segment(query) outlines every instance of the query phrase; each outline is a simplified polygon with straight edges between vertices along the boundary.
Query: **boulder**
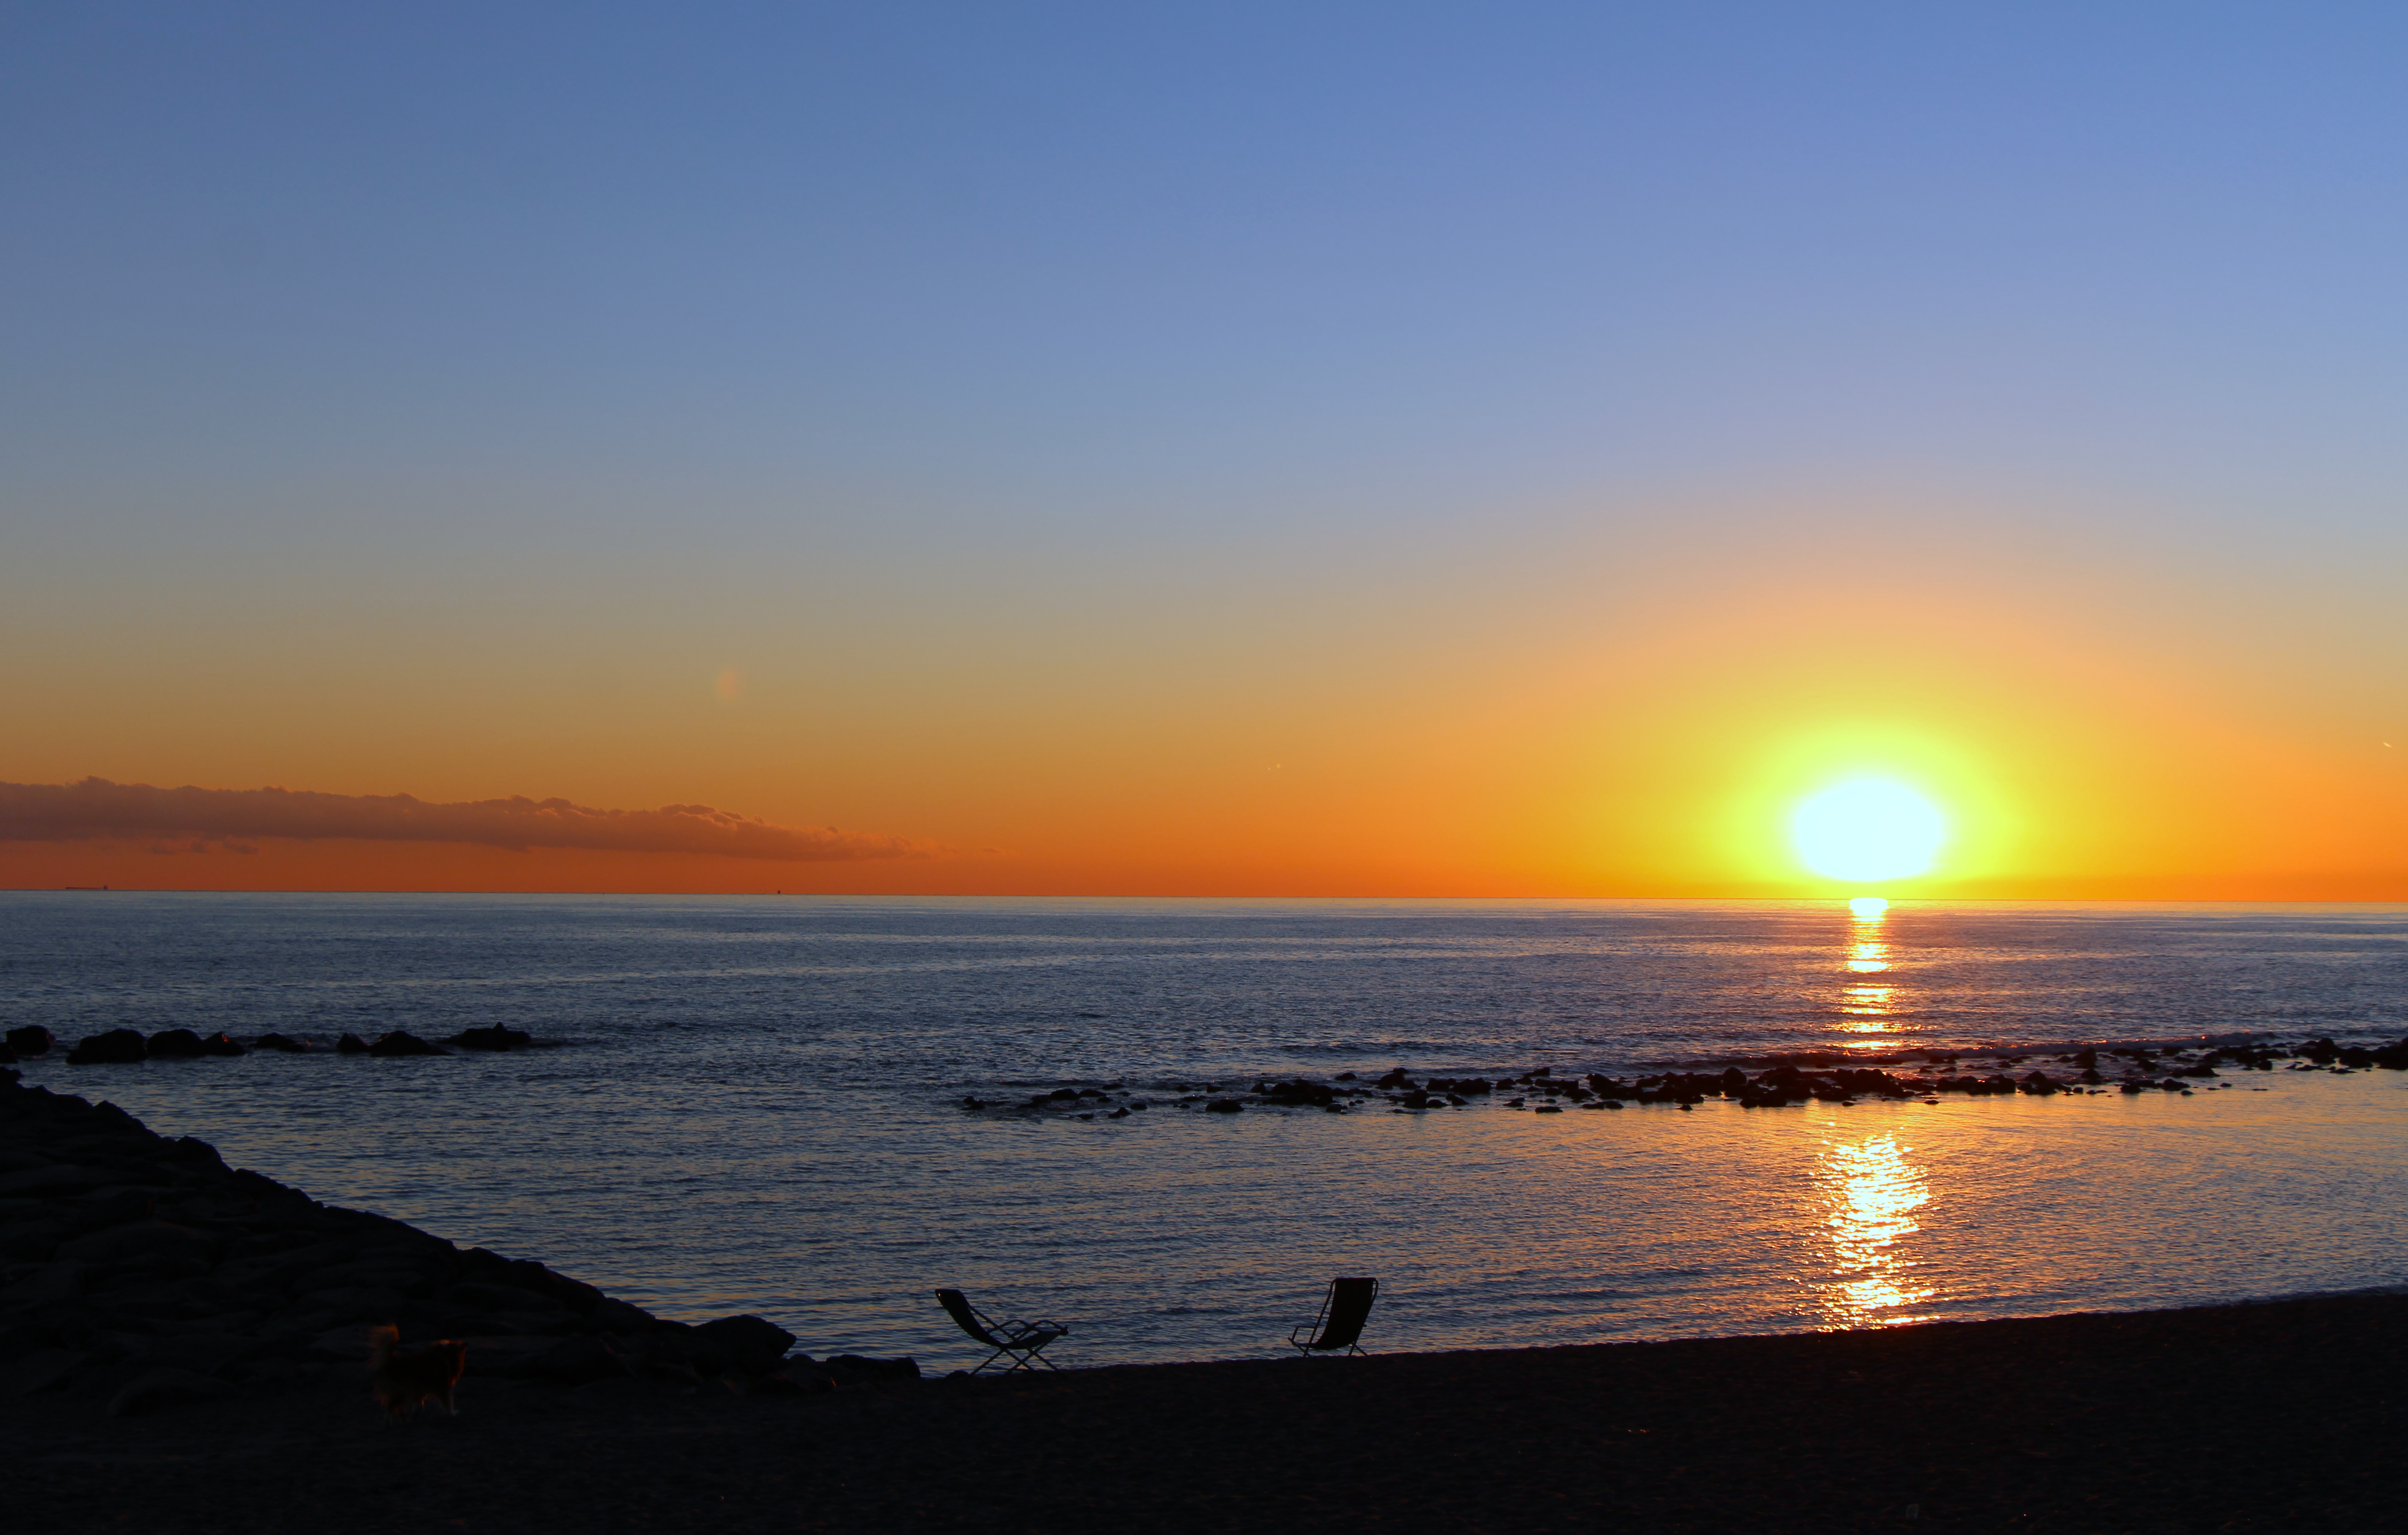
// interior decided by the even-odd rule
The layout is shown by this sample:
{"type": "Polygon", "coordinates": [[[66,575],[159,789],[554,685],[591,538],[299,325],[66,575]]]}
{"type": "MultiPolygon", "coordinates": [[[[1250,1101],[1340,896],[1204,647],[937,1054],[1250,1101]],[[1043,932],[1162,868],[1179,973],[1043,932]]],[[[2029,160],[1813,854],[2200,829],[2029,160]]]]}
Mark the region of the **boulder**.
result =
{"type": "Polygon", "coordinates": [[[47,1027],[35,1025],[10,1028],[5,1036],[7,1044],[17,1056],[29,1058],[47,1054],[55,1039],[47,1027]]]}
{"type": "Polygon", "coordinates": [[[152,1220],[128,1223],[61,1243],[57,1253],[60,1258],[93,1264],[120,1263],[145,1258],[159,1258],[173,1262],[208,1262],[216,1245],[205,1233],[171,1223],[152,1220]]]}
{"type": "Polygon", "coordinates": [[[67,1054],[66,1060],[69,1065],[103,1064],[132,1064],[143,1061],[147,1054],[146,1041],[138,1032],[125,1027],[84,1038],[67,1054]]]}
{"type": "Polygon", "coordinates": [[[295,1275],[311,1271],[351,1258],[354,1250],[350,1242],[321,1242],[273,1253],[232,1259],[219,1267],[211,1277],[220,1291],[234,1294],[270,1286],[281,1288],[295,1275]]]}
{"type": "Polygon", "coordinates": [[[614,1298],[607,1298],[597,1303],[587,1318],[589,1323],[607,1332],[624,1334],[639,1333],[648,1330],[655,1325],[656,1320],[652,1314],[630,1303],[614,1298]]]}
{"type": "Polygon", "coordinates": [[[222,1158],[212,1144],[187,1134],[164,1148],[168,1155],[191,1167],[222,1172],[225,1169],[222,1158]]]}
{"type": "Polygon", "coordinates": [[[686,1337],[698,1363],[706,1356],[718,1370],[732,1370],[747,1375],[761,1373],[777,1365],[796,1341],[795,1336],[758,1315],[745,1314],[723,1318],[694,1328],[686,1337]]]}
{"type": "Polygon", "coordinates": [[[1205,1105],[1205,1112],[1220,1113],[1236,1113],[1242,1111],[1243,1104],[1235,1098],[1212,1099],[1205,1105]]]}
{"type": "Polygon", "coordinates": [[[1335,1099],[1335,1093],[1330,1087],[1299,1079],[1268,1084],[1260,1090],[1269,1101],[1283,1105],[1321,1107],[1330,1105],[1335,1099]]]}
{"type": "Polygon", "coordinates": [[[0,1198],[30,1198],[53,1199],[77,1197],[118,1181],[109,1171],[64,1163],[0,1174],[0,1198]]]}
{"type": "Polygon", "coordinates": [[[422,1293],[427,1286],[427,1278],[423,1270],[392,1258],[380,1256],[305,1273],[292,1283],[293,1292],[305,1296],[335,1290],[372,1288],[411,1295],[422,1293]]]}
{"type": "Polygon", "coordinates": [[[437,1046],[405,1031],[395,1030],[383,1035],[367,1048],[367,1054],[373,1056],[384,1058],[442,1055],[446,1053],[437,1046]]]}
{"type": "Polygon", "coordinates": [[[447,1285],[437,1298],[444,1305],[486,1312],[509,1313],[566,1312],[556,1300],[517,1285],[476,1281],[447,1285]]]}
{"type": "Polygon", "coordinates": [[[372,1048],[369,1044],[355,1035],[346,1032],[339,1037],[336,1049],[340,1054],[368,1054],[372,1048]]]}
{"type": "Polygon", "coordinates": [[[304,1296],[295,1308],[318,1317],[336,1318],[366,1324],[392,1323],[408,1303],[406,1297],[394,1290],[371,1285],[317,1291],[304,1296]]]}
{"type": "Polygon", "coordinates": [[[206,1053],[202,1039],[189,1029],[176,1028],[160,1031],[150,1036],[146,1046],[149,1058],[157,1060],[199,1058],[206,1053]]]}
{"type": "Polygon", "coordinates": [[[188,1370],[163,1368],[148,1371],[121,1389],[106,1407],[106,1414],[113,1417],[134,1415],[175,1404],[219,1399],[233,1395],[236,1389],[226,1383],[188,1370]]]}
{"type": "Polygon", "coordinates": [[[246,1053],[242,1046],[224,1032],[221,1031],[201,1039],[201,1054],[214,1057],[240,1056],[246,1053]]]}
{"type": "Polygon", "coordinates": [[[307,1053],[309,1047],[304,1042],[281,1033],[273,1032],[256,1038],[253,1048],[290,1054],[307,1053]]]}
{"type": "Polygon", "coordinates": [[[538,1305],[545,1301],[565,1307],[580,1316],[591,1312],[604,1298],[598,1289],[556,1273],[532,1260],[506,1260],[484,1249],[471,1249],[467,1255],[479,1278],[520,1289],[536,1298],[538,1305]]]}
{"type": "Polygon", "coordinates": [[[525,1032],[502,1026],[466,1029],[447,1039],[445,1043],[466,1050],[498,1052],[527,1048],[533,1043],[532,1037],[525,1032]]]}

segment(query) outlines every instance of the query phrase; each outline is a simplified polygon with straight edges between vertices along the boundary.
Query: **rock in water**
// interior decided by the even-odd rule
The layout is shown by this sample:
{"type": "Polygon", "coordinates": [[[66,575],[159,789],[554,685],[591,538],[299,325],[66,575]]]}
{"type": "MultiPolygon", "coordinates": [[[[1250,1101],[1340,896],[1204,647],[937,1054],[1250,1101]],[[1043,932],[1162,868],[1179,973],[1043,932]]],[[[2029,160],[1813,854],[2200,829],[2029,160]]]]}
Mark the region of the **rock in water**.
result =
{"type": "Polygon", "coordinates": [[[446,1054],[437,1046],[405,1031],[395,1030],[386,1033],[366,1049],[368,1054],[378,1057],[406,1057],[440,1055],[446,1054]]]}
{"type": "Polygon", "coordinates": [[[55,1039],[47,1027],[40,1026],[25,1026],[9,1029],[6,1036],[7,1044],[18,1056],[34,1057],[47,1054],[55,1039]]]}
{"type": "Polygon", "coordinates": [[[131,1064],[142,1062],[147,1056],[146,1041],[139,1033],[129,1028],[121,1028],[83,1039],[69,1053],[66,1058],[69,1065],[102,1064],[131,1064]]]}
{"type": "Polygon", "coordinates": [[[192,1030],[179,1028],[160,1031],[150,1036],[147,1043],[147,1053],[150,1059],[193,1059],[200,1057],[204,1053],[203,1041],[192,1030]]]}
{"type": "Polygon", "coordinates": [[[447,1039],[444,1043],[466,1050],[499,1052],[530,1047],[533,1038],[525,1032],[500,1026],[494,1026],[466,1029],[447,1039]]]}

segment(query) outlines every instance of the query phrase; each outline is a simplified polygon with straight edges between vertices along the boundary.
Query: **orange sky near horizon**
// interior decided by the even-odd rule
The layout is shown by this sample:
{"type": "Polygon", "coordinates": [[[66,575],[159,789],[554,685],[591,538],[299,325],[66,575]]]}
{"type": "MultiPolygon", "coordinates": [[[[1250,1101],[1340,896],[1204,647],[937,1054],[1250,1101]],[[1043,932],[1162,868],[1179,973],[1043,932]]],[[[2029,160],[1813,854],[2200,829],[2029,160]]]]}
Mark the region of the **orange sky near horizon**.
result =
{"type": "Polygon", "coordinates": [[[2408,900],[2408,766],[2383,735],[2400,646],[2342,645],[2375,595],[2333,585],[2286,631],[2249,622],[2236,603],[2281,604],[2280,572],[2258,568],[2244,600],[2216,572],[1982,509],[1765,501],[1668,506],[1600,531],[1565,524],[1546,549],[1455,537],[1416,557],[1294,551],[1282,577],[1165,557],[1108,571],[1025,567],[1022,581],[975,589],[934,581],[880,611],[810,591],[798,565],[724,577],[705,595],[674,565],[597,604],[536,563],[407,599],[346,601],[351,573],[201,589],[129,568],[125,622],[84,633],[41,593],[22,593],[9,638],[44,661],[16,682],[0,780],[305,789],[454,801],[523,794],[621,810],[698,802],[773,822],[902,836],[934,848],[927,857],[822,863],[422,843],[253,839],[251,853],[137,840],[0,843],[6,886],[1116,895],[1781,897],[1861,893],[1802,869],[1783,831],[1791,806],[1836,777],[1873,771],[1917,784],[1948,815],[1953,834],[1930,875],[1882,882],[1892,897],[2408,900]]]}

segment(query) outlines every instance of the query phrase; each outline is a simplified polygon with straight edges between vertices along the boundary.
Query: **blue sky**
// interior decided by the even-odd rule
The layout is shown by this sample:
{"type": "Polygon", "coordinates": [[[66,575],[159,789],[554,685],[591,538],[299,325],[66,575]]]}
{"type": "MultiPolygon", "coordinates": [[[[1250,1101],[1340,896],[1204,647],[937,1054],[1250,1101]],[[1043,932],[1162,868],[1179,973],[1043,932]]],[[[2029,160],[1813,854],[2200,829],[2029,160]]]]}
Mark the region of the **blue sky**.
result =
{"type": "Polygon", "coordinates": [[[1736,476],[1951,472],[2237,502],[2315,494],[2333,519],[2363,518],[2399,484],[2402,315],[2395,297],[2403,19],[2384,7],[102,7],[17,9],[5,64],[9,459],[33,486],[308,483],[366,472],[490,484],[632,475],[899,499],[968,515],[1063,508],[1176,517],[1398,498],[1420,509],[1736,476]]]}

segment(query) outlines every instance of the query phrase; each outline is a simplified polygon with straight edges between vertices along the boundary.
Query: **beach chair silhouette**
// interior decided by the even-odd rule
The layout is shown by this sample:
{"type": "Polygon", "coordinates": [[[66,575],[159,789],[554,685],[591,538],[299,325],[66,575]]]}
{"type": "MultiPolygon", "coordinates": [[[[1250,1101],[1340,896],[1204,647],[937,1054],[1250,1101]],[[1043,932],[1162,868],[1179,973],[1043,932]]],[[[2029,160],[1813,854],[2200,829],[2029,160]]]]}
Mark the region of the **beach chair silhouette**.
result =
{"type": "Polygon", "coordinates": [[[1342,1277],[1332,1280],[1314,1322],[1292,1330],[1289,1341],[1306,1356],[1318,1353],[1365,1354],[1357,1344],[1379,1288],[1377,1278],[1342,1277]]]}
{"type": "Polygon", "coordinates": [[[958,1289],[939,1289],[934,1293],[949,1315],[964,1332],[979,1343],[996,1351],[969,1372],[975,1375],[1002,1357],[1010,1359],[1006,1371],[1031,1368],[1032,1362],[1058,1371],[1058,1368],[1039,1356],[1043,1347],[1072,1330],[1068,1326],[1045,1320],[1030,1322],[1012,1320],[998,1322],[979,1313],[958,1289]]]}

